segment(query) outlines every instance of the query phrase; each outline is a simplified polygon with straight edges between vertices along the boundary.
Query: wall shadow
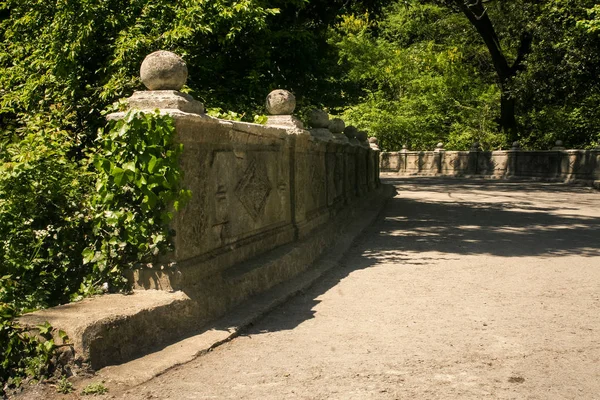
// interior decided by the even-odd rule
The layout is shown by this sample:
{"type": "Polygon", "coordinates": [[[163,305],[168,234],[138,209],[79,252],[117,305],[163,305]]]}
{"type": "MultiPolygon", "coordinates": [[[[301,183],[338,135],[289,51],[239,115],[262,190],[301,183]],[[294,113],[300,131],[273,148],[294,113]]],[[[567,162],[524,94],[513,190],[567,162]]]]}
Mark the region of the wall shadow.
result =
{"type": "Polygon", "coordinates": [[[596,208],[600,203],[600,193],[592,192],[587,188],[553,184],[480,180],[441,180],[437,178],[394,179],[399,186],[399,196],[391,199],[375,224],[368,228],[355,244],[353,249],[344,259],[341,266],[333,268],[321,280],[308,290],[282,306],[243,333],[250,336],[268,332],[293,329],[303,322],[314,317],[314,308],[320,301],[319,296],[333,288],[352,272],[370,267],[379,263],[394,263],[399,268],[409,265],[428,265],[471,255],[488,255],[500,257],[528,257],[532,256],[548,258],[576,255],[590,258],[590,262],[598,263],[600,259],[600,218],[563,212],[578,209],[562,202],[537,204],[532,198],[542,194],[549,197],[579,193],[589,194],[596,199],[577,199],[577,206],[590,201],[596,208]],[[402,197],[403,192],[420,190],[448,193],[458,193],[463,200],[453,201],[451,196],[444,201],[427,200],[402,197]],[[468,191],[476,191],[489,192],[490,196],[498,192],[512,193],[513,202],[465,201],[468,191]]]}

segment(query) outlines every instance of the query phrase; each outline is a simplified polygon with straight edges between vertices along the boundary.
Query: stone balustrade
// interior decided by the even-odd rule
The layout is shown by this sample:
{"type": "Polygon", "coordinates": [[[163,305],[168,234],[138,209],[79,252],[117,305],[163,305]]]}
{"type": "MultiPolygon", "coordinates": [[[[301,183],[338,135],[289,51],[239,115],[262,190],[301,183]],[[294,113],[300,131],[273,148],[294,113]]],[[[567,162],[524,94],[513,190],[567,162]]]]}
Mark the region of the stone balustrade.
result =
{"type": "MultiPolygon", "coordinates": [[[[226,277],[238,274],[240,264],[280,247],[302,240],[328,224],[340,224],[340,214],[346,215],[356,208],[354,204],[368,204],[368,199],[381,185],[379,178],[379,148],[367,142],[366,133],[357,131],[356,138],[343,135],[349,128],[339,119],[330,120],[326,111],[314,110],[310,115],[308,129],[293,114],[296,104],[293,94],[285,90],[275,90],[268,94],[266,101],[268,120],[266,125],[216,119],[205,114],[203,105],[188,95],[179,92],[187,77],[185,63],[173,53],[161,51],[149,55],[141,66],[142,82],[151,90],[134,93],[128,100],[129,107],[144,110],[158,110],[175,118],[176,140],[185,146],[180,162],[184,173],[183,186],[192,191],[192,198],[183,210],[177,213],[172,226],[175,231],[175,251],[161,262],[133,271],[129,277],[137,289],[187,290],[191,287],[205,292],[213,292],[216,286],[223,294],[229,290],[226,277]]],[[[243,291],[258,292],[298,273],[299,268],[279,268],[274,272],[264,272],[261,283],[245,283],[244,290],[232,289],[225,296],[233,303],[244,297],[243,291]]],[[[324,249],[318,243],[311,252],[316,256],[324,249]]],[[[112,119],[123,117],[123,112],[108,116],[112,119]]]]}
{"type": "Polygon", "coordinates": [[[600,149],[590,150],[565,150],[562,141],[557,141],[556,146],[547,151],[534,151],[522,150],[519,142],[514,142],[510,150],[490,151],[482,151],[476,142],[469,151],[445,151],[441,142],[434,151],[410,151],[406,148],[398,152],[383,152],[380,157],[380,165],[381,171],[400,176],[421,175],[428,176],[483,176],[497,178],[517,177],[572,181],[579,181],[591,183],[600,181],[600,149]]]}
{"type": "MultiPolygon", "coordinates": [[[[184,145],[180,161],[184,174],[183,186],[193,192],[190,201],[175,216],[172,227],[176,233],[174,251],[156,262],[129,272],[127,276],[135,290],[132,295],[108,294],[22,316],[19,323],[32,329],[46,321],[67,333],[71,341],[70,357],[95,369],[125,362],[190,334],[208,329],[223,340],[234,334],[230,326],[216,328],[210,322],[251,298],[260,298],[256,305],[248,306],[255,318],[301,288],[313,282],[328,269],[333,267],[355,237],[376,217],[388,198],[394,195],[394,188],[379,181],[379,150],[376,142],[366,142],[366,136],[343,133],[358,131],[338,119],[329,120],[327,113],[317,110],[311,114],[309,130],[294,116],[295,98],[289,91],[275,90],[268,95],[265,106],[269,115],[267,125],[222,120],[205,115],[203,104],[181,91],[189,74],[183,60],[173,53],[161,51],[148,55],[141,67],[142,82],[150,90],[135,92],[128,100],[128,108],[151,111],[158,110],[173,117],[176,130],[175,140],[184,145]]],[[[124,118],[124,113],[109,114],[110,119],[124,118]]]]}

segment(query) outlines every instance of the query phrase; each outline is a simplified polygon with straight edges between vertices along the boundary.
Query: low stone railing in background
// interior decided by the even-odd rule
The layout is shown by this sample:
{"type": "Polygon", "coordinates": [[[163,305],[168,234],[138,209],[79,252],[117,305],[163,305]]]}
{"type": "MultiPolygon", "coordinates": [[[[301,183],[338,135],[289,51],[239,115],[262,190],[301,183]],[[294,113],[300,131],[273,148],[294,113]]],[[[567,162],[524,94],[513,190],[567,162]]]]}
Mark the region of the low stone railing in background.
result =
{"type": "Polygon", "coordinates": [[[600,149],[590,150],[567,150],[562,146],[562,142],[558,141],[552,150],[544,151],[530,151],[521,149],[517,141],[510,150],[492,151],[481,151],[477,143],[468,151],[445,151],[441,142],[434,151],[410,151],[405,148],[398,152],[382,152],[380,159],[380,165],[381,171],[402,176],[419,175],[432,176],[484,176],[496,178],[516,177],[571,181],[579,181],[591,183],[600,181],[600,149]]]}

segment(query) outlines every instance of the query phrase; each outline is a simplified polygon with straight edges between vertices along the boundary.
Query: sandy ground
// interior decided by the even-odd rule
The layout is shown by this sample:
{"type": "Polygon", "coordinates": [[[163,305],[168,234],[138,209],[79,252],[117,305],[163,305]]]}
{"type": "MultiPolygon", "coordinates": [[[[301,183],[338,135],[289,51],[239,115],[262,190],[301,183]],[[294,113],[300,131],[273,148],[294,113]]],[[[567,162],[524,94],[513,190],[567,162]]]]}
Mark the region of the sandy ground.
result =
{"type": "Polygon", "coordinates": [[[126,392],[110,393],[110,397],[133,399],[580,399],[600,399],[600,192],[585,188],[551,184],[414,178],[388,181],[398,186],[398,194],[388,205],[376,223],[366,231],[340,267],[327,274],[319,284],[266,316],[244,335],[191,362],[126,392]]]}

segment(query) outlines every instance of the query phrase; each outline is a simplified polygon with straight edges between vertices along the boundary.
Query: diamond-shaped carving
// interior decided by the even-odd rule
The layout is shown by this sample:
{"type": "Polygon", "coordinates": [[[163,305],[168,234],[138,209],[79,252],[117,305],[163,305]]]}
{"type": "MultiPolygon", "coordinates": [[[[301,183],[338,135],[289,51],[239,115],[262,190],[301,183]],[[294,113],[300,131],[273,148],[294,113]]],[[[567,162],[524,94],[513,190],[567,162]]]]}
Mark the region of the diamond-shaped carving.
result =
{"type": "Polygon", "coordinates": [[[252,161],[246,170],[243,177],[237,185],[235,192],[240,201],[252,218],[256,220],[263,211],[268,197],[272,188],[265,171],[259,170],[255,161],[252,161]]]}

